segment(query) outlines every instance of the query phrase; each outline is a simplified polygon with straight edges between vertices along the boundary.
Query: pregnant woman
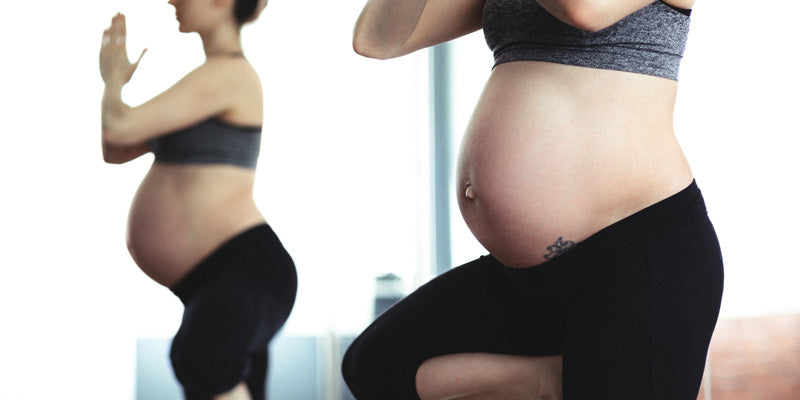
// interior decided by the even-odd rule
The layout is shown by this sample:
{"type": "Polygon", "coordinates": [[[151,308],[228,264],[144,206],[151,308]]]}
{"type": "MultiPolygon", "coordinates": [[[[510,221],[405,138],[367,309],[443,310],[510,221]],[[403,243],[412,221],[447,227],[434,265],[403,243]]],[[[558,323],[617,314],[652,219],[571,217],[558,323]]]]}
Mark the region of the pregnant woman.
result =
{"type": "Polygon", "coordinates": [[[139,63],[130,64],[126,53],[124,16],[118,14],[104,33],[100,57],[101,73],[106,85],[102,103],[102,146],[105,160],[110,163],[124,163],[152,151],[156,159],[139,188],[130,211],[128,225],[128,247],[135,262],[152,279],[173,291],[185,305],[181,326],[172,343],[171,358],[176,377],[182,385],[187,399],[264,399],[268,361],[267,344],[288,318],[295,299],[297,278],[293,261],[258,209],[253,199],[254,175],[260,144],[263,104],[259,78],[243,54],[240,37],[241,25],[256,18],[266,4],[265,0],[222,0],[206,1],[172,0],[181,32],[198,32],[207,60],[166,91],[140,106],[130,107],[121,101],[121,89],[130,79],[139,63]]]}
{"type": "Polygon", "coordinates": [[[469,228],[490,254],[449,271],[426,284],[379,317],[349,348],[343,364],[344,377],[357,399],[564,399],[696,400],[707,350],[719,311],[723,283],[722,254],[700,192],[672,128],[678,71],[687,38],[692,0],[368,0],[355,26],[354,49],[361,55],[382,59],[397,57],[483,29],[487,43],[494,53],[495,65],[464,136],[459,158],[456,189],[460,210],[469,228]]]}

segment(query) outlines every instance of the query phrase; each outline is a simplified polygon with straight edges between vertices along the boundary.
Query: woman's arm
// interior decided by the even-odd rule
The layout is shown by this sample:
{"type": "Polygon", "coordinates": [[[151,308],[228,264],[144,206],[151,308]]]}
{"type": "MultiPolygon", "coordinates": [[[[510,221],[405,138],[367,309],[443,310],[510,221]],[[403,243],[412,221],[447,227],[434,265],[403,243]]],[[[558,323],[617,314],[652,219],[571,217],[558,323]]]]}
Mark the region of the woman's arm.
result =
{"type": "Polygon", "coordinates": [[[607,28],[632,13],[652,3],[655,0],[537,0],[542,7],[561,21],[580,29],[593,32],[607,28]]]}
{"type": "Polygon", "coordinates": [[[105,88],[102,104],[102,140],[105,151],[127,154],[125,158],[111,153],[106,159],[119,160],[146,152],[146,141],[162,134],[178,130],[229,110],[233,105],[247,79],[241,79],[254,73],[245,61],[228,59],[211,59],[190,73],[166,91],[140,106],[130,107],[121,100],[122,87],[129,81],[139,62],[130,64],[125,47],[125,16],[119,15],[113,18],[111,28],[105,32],[100,57],[101,74],[105,82],[105,88]]]}
{"type": "Polygon", "coordinates": [[[102,116],[103,140],[115,146],[126,146],[141,143],[160,135],[178,130],[229,110],[235,101],[235,94],[241,92],[236,88],[242,83],[241,75],[253,73],[232,60],[210,60],[191,72],[167,90],[143,104],[135,107],[128,106],[121,99],[121,84],[107,83],[103,101],[102,116]]]}
{"type": "MultiPolygon", "coordinates": [[[[104,32],[101,45],[100,62],[101,76],[106,84],[102,101],[101,114],[103,121],[111,114],[115,113],[121,108],[125,106],[121,99],[122,86],[130,80],[146,50],[144,50],[136,63],[130,64],[125,47],[124,28],[124,16],[118,14],[112,20],[112,26],[104,32]],[[121,29],[119,22],[121,18],[121,29]]],[[[148,152],[147,144],[143,143],[131,146],[121,146],[108,144],[104,135],[101,142],[104,161],[109,163],[120,164],[134,159],[148,152]]]]}
{"type": "Polygon", "coordinates": [[[144,154],[148,153],[150,150],[147,144],[145,143],[129,146],[114,146],[104,141],[102,144],[102,149],[104,161],[111,164],[122,164],[137,158],[144,154]]]}
{"type": "Polygon", "coordinates": [[[397,57],[465,35],[481,28],[482,10],[485,0],[369,0],[365,6],[356,23],[353,40],[353,48],[359,54],[370,58],[385,59],[397,57]]]}

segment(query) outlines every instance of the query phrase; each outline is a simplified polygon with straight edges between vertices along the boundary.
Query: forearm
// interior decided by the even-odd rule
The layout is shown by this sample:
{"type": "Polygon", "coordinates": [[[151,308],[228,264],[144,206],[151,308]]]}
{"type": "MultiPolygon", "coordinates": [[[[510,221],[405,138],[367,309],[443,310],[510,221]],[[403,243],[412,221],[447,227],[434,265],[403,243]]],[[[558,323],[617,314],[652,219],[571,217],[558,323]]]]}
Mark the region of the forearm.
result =
{"type": "Polygon", "coordinates": [[[124,120],[126,112],[130,109],[121,99],[122,84],[111,83],[107,83],[105,89],[102,101],[101,109],[102,127],[102,136],[101,143],[104,162],[118,164],[124,163],[139,157],[149,151],[147,145],[143,143],[138,143],[134,144],[128,143],[124,140],[124,120]]]}
{"type": "Polygon", "coordinates": [[[126,144],[122,135],[125,115],[129,107],[122,101],[121,94],[123,84],[114,82],[106,83],[101,106],[102,130],[102,138],[104,143],[111,143],[117,145],[121,145],[126,144]]]}
{"type": "Polygon", "coordinates": [[[369,0],[362,11],[356,23],[353,40],[353,48],[360,54],[371,57],[380,58],[389,58],[393,56],[393,52],[404,44],[414,31],[426,5],[427,0],[369,0]]]}
{"type": "Polygon", "coordinates": [[[586,31],[597,31],[612,25],[628,15],[650,4],[654,0],[537,0],[540,5],[550,13],[561,21],[586,31]]]}

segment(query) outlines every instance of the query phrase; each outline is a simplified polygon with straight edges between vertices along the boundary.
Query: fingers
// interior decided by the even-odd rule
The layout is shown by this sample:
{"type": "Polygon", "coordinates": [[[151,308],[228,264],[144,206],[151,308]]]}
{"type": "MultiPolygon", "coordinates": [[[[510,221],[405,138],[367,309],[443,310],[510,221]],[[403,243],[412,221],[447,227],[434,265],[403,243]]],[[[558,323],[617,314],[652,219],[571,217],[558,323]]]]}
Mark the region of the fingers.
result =
{"type": "Polygon", "coordinates": [[[142,58],[147,51],[147,48],[144,48],[142,52],[137,60],[133,65],[133,69],[135,70],[138,66],[142,58]]]}
{"type": "Polygon", "coordinates": [[[110,33],[109,29],[105,29],[107,30],[104,30],[101,43],[102,47],[103,47],[107,46],[110,42],[110,33]]]}
{"type": "Polygon", "coordinates": [[[137,68],[147,49],[143,49],[135,63],[131,63],[128,58],[126,46],[126,25],[125,16],[118,12],[111,20],[111,25],[103,32],[102,43],[100,54],[100,61],[101,75],[106,82],[110,81],[118,81],[124,84],[128,82],[137,68]]]}
{"type": "Polygon", "coordinates": [[[120,34],[124,37],[126,34],[126,22],[125,15],[120,13],[119,12],[117,16],[118,18],[120,30],[120,34]]]}
{"type": "Polygon", "coordinates": [[[119,27],[118,20],[119,12],[118,14],[111,18],[111,25],[109,29],[112,36],[116,36],[118,33],[119,27]]]}
{"type": "Polygon", "coordinates": [[[111,26],[109,29],[109,40],[119,47],[125,43],[126,28],[125,23],[125,18],[123,14],[117,13],[112,19],[111,26]]]}
{"type": "Polygon", "coordinates": [[[114,19],[115,33],[114,43],[118,46],[124,45],[125,41],[125,32],[124,19],[121,18],[122,14],[117,14],[114,19]]]}
{"type": "Polygon", "coordinates": [[[140,62],[147,50],[145,47],[136,62],[134,63],[130,66],[130,73],[128,77],[127,78],[126,82],[130,80],[137,69],[140,62]]]}

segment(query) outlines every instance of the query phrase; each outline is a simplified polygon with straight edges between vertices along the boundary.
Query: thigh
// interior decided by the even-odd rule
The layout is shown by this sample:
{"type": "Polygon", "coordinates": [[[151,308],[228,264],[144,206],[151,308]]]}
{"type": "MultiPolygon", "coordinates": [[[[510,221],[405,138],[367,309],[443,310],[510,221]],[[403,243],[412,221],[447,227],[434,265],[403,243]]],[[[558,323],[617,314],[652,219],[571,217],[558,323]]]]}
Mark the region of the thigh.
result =
{"type": "Polygon", "coordinates": [[[241,382],[249,372],[250,366],[249,357],[256,346],[266,346],[258,337],[259,325],[263,319],[259,305],[253,303],[250,295],[244,293],[238,284],[226,279],[216,281],[200,290],[185,308],[181,325],[173,340],[170,356],[176,376],[187,391],[207,395],[225,392],[241,382]]]}
{"type": "Polygon", "coordinates": [[[613,260],[606,263],[592,265],[575,279],[580,279],[568,307],[564,342],[563,365],[563,392],[565,400],[651,400],[651,354],[652,324],[651,299],[652,295],[651,270],[647,248],[642,242],[618,249],[619,253],[613,260]]]}
{"type": "Polygon", "coordinates": [[[723,267],[720,249],[713,227],[708,219],[704,218],[691,226],[685,227],[679,231],[656,237],[648,242],[653,260],[653,364],[654,400],[686,399],[695,400],[700,386],[710,341],[719,313],[723,287],[723,267]]]}
{"type": "Polygon", "coordinates": [[[560,311],[552,310],[561,302],[536,299],[522,293],[511,281],[500,264],[491,257],[483,257],[445,273],[424,285],[385,312],[359,336],[349,349],[343,365],[343,371],[348,384],[359,399],[417,398],[414,380],[418,368],[424,361],[441,355],[461,353],[492,353],[526,355],[551,355],[560,353],[561,334],[560,311]]]}
{"type": "Polygon", "coordinates": [[[181,326],[173,341],[171,357],[176,376],[188,393],[205,395],[225,392],[245,379],[254,398],[262,398],[268,364],[267,347],[271,339],[286,321],[294,303],[297,285],[297,277],[293,262],[273,231],[265,224],[247,230],[224,244],[197,266],[174,290],[184,303],[185,308],[181,326]]]}
{"type": "Polygon", "coordinates": [[[709,342],[719,309],[722,285],[721,259],[718,244],[707,217],[687,222],[618,250],[618,254],[611,262],[595,265],[571,300],[567,318],[564,347],[564,396],[565,400],[603,399],[660,400],[693,400],[697,398],[709,342]]]}

